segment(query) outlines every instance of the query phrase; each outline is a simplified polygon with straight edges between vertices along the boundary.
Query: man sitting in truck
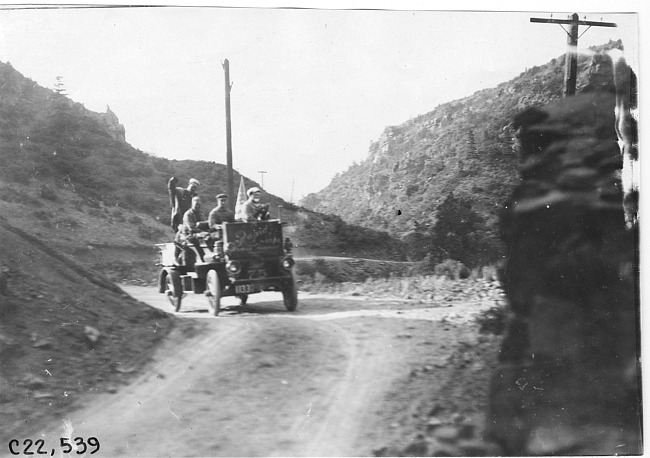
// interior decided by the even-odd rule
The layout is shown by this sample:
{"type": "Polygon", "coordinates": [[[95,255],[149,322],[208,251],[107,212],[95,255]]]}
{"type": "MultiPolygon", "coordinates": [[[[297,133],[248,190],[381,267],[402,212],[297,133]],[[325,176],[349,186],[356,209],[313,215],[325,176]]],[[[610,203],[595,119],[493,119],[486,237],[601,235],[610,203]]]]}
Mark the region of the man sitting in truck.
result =
{"type": "Polygon", "coordinates": [[[207,230],[207,223],[204,219],[201,209],[200,196],[193,196],[191,203],[191,208],[184,213],[183,220],[183,224],[180,226],[175,238],[176,250],[176,259],[180,253],[180,247],[187,245],[188,242],[192,244],[199,254],[201,260],[203,260],[205,252],[201,246],[201,241],[198,234],[207,230]]]}
{"type": "Polygon", "coordinates": [[[247,192],[248,199],[242,206],[238,218],[244,222],[250,222],[260,220],[268,220],[270,217],[269,208],[269,204],[260,204],[261,196],[261,190],[256,187],[252,187],[247,192]]]}
{"type": "Polygon", "coordinates": [[[217,200],[217,206],[210,211],[208,218],[208,224],[211,231],[215,230],[220,229],[220,225],[225,222],[234,222],[235,218],[234,213],[227,208],[227,194],[220,194],[216,196],[217,200]]]}
{"type": "Polygon", "coordinates": [[[227,208],[227,194],[219,194],[216,196],[217,200],[217,206],[210,211],[208,218],[208,224],[210,232],[210,237],[206,239],[207,246],[212,252],[214,247],[215,241],[222,239],[222,230],[221,223],[234,222],[235,218],[234,212],[227,208]]]}

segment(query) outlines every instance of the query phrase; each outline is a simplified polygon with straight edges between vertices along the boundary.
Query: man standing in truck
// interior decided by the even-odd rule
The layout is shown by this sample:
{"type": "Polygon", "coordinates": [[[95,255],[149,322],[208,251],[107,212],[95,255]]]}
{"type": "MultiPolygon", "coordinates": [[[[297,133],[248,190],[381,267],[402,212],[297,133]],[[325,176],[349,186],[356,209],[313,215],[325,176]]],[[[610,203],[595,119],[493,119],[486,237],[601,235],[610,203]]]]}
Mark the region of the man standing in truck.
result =
{"type": "Polygon", "coordinates": [[[198,180],[194,178],[191,178],[186,189],[178,187],[176,185],[178,181],[176,177],[172,177],[168,183],[168,188],[171,210],[171,224],[172,230],[176,233],[179,227],[183,222],[183,216],[191,207],[193,197],[197,195],[197,191],[200,184],[198,180]]]}

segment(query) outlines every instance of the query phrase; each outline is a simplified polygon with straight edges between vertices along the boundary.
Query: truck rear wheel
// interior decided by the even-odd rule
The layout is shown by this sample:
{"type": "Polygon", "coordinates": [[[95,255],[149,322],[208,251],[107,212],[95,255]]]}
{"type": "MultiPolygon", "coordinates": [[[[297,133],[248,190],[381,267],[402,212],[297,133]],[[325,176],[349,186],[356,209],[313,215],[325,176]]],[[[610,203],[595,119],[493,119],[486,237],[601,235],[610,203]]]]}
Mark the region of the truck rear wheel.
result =
{"type": "Polygon", "coordinates": [[[174,309],[177,313],[180,309],[182,298],[183,293],[180,276],[177,272],[172,270],[167,273],[165,280],[165,293],[168,300],[174,309]]]}
{"type": "Polygon", "coordinates": [[[218,316],[220,308],[221,292],[221,287],[218,275],[216,270],[212,269],[208,271],[206,278],[206,286],[208,290],[208,295],[207,293],[211,313],[215,316],[218,316]]]}

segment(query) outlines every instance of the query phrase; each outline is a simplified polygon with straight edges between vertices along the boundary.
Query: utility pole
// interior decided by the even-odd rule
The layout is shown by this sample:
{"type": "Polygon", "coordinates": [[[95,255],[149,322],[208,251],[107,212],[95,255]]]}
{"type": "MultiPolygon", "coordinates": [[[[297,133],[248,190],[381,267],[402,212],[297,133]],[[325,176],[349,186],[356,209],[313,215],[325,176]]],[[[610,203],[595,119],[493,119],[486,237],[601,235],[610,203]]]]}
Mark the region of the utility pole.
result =
{"type": "Polygon", "coordinates": [[[265,171],[258,171],[259,174],[260,172],[261,180],[261,186],[263,190],[264,188],[264,174],[268,173],[265,171]]]}
{"type": "Polygon", "coordinates": [[[530,18],[530,22],[541,23],[549,23],[558,24],[564,29],[568,36],[567,41],[568,45],[565,57],[565,69],[564,98],[575,95],[577,76],[577,51],[578,39],[583,35],[579,35],[579,25],[585,25],[589,27],[583,33],[593,26],[606,27],[618,27],[615,23],[589,21],[580,21],[576,12],[564,20],[558,19],[534,18],[530,18]],[[568,30],[564,28],[564,24],[570,25],[568,30]]]}
{"type": "Polygon", "coordinates": [[[229,62],[226,58],[222,64],[225,75],[225,100],[226,122],[227,172],[227,184],[228,204],[231,210],[235,209],[236,198],[234,196],[234,181],[233,174],[232,151],[231,119],[230,95],[232,84],[230,81],[229,68],[229,62]]]}

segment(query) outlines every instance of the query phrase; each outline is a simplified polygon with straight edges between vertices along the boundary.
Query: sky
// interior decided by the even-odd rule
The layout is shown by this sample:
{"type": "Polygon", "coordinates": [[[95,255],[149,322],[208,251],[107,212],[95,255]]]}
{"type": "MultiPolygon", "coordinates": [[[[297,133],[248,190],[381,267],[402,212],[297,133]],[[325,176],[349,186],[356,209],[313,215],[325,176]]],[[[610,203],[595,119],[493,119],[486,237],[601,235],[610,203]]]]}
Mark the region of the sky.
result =
{"type": "Polygon", "coordinates": [[[109,105],[126,129],[126,140],[136,148],[160,157],[212,161],[226,164],[225,82],[222,61],[230,60],[233,165],[237,171],[261,183],[268,192],[294,202],[327,186],[334,176],[367,157],[370,143],[377,140],[387,126],[399,124],[444,104],[512,79],[529,67],[544,64],[566,52],[567,35],[560,25],[531,23],[530,17],[565,18],[574,11],[592,21],[617,22],[619,28],[580,27],[579,51],[622,37],[628,57],[637,68],[639,61],[638,39],[640,2],[565,1],[527,2],[525,12],[518,3],[501,1],[465,2],[452,2],[382,1],[320,1],[282,2],[302,9],[279,8],[278,2],[237,2],[245,7],[229,7],[227,1],[209,5],[130,8],[36,8],[16,10],[0,5],[0,59],[43,86],[53,88],[57,76],[62,77],[68,96],[91,110],[103,112],[109,105]]]}

